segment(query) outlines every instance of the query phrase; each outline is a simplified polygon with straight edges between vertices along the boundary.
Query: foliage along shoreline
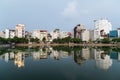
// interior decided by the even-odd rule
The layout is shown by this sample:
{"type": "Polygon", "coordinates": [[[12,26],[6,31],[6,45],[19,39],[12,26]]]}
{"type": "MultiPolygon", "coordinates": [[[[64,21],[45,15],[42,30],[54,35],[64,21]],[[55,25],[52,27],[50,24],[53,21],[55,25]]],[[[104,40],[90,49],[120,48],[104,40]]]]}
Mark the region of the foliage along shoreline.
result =
{"type": "Polygon", "coordinates": [[[81,39],[68,37],[61,39],[59,38],[55,39],[54,38],[52,42],[48,41],[46,41],[43,37],[43,40],[41,41],[37,38],[29,38],[31,39],[24,38],[20,38],[16,37],[12,38],[5,39],[7,38],[1,38],[0,36],[0,45],[8,44],[8,45],[23,46],[84,46],[88,47],[86,46],[90,47],[88,46],[93,47],[99,46],[97,47],[102,46],[111,46],[120,47],[120,38],[116,38],[110,39],[111,38],[106,38],[99,40],[93,41],[89,40],[89,42],[83,41],[81,39]]]}

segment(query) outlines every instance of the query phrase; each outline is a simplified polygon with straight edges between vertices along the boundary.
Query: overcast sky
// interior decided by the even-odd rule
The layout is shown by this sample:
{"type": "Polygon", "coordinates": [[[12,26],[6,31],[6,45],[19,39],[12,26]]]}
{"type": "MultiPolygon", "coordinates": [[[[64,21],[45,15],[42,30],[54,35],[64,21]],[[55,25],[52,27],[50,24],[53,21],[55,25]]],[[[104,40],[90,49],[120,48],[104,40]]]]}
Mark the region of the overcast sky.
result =
{"type": "Polygon", "coordinates": [[[58,28],[62,31],[72,31],[73,27],[80,23],[84,24],[87,29],[93,29],[94,25],[94,24],[93,20],[97,20],[102,18],[106,18],[107,19],[112,23],[113,27],[113,29],[120,27],[120,0],[0,0],[0,30],[4,30],[6,28],[14,29],[16,24],[22,23],[26,25],[26,30],[30,30],[29,31],[36,29],[46,29],[49,31],[54,30],[52,29],[58,28]]]}

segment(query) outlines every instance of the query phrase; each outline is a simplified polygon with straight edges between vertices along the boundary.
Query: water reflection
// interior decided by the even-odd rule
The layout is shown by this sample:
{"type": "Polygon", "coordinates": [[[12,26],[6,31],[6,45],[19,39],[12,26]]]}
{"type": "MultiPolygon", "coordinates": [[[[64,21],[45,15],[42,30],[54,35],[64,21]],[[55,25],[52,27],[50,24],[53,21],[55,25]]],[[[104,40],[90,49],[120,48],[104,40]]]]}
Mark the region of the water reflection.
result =
{"type": "Polygon", "coordinates": [[[77,64],[82,65],[84,64],[87,59],[90,59],[90,52],[89,48],[84,48],[80,51],[74,51],[74,60],[77,64]]]}
{"type": "Polygon", "coordinates": [[[51,47],[47,48],[38,48],[37,52],[36,50],[34,50],[28,49],[24,51],[20,50],[14,50],[14,49],[10,51],[3,53],[5,54],[0,55],[0,59],[4,60],[7,63],[9,63],[9,61],[14,61],[14,65],[18,67],[19,68],[24,67],[25,65],[25,59],[28,57],[32,57],[34,61],[35,60],[37,60],[38,61],[42,59],[48,59],[50,56],[50,59],[57,60],[59,60],[63,58],[67,58],[71,56],[72,56],[72,60],[77,64],[81,66],[82,65],[86,64],[86,61],[89,60],[94,60],[95,64],[94,64],[97,68],[105,70],[107,70],[111,67],[113,63],[113,59],[120,61],[120,53],[115,51],[112,51],[112,49],[109,53],[109,51],[105,51],[100,49],[86,48],[78,49],[76,50],[75,48],[75,50],[71,48],[72,49],[69,49],[67,48],[68,51],[62,50],[60,49],[58,50],[51,47]]]}
{"type": "Polygon", "coordinates": [[[14,58],[14,64],[18,66],[19,67],[24,67],[24,62],[25,56],[24,52],[17,52],[19,53],[15,54],[13,60],[14,58]]]}
{"type": "Polygon", "coordinates": [[[112,66],[112,59],[110,58],[110,54],[109,56],[107,52],[106,54],[106,52],[99,49],[95,49],[93,50],[94,54],[94,58],[96,63],[96,67],[100,68],[101,69],[107,70],[108,69],[112,66]]]}
{"type": "Polygon", "coordinates": [[[48,48],[44,48],[46,49],[44,51],[41,47],[41,50],[40,48],[38,52],[32,52],[32,55],[34,60],[47,59],[48,57],[48,48]]]}

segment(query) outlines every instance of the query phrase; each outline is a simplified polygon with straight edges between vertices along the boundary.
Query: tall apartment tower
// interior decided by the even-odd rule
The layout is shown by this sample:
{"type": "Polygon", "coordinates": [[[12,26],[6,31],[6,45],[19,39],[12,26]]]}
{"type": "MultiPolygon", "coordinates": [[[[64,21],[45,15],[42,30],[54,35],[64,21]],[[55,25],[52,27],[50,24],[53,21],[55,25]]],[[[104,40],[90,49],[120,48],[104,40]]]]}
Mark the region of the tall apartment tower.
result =
{"type": "Polygon", "coordinates": [[[112,24],[106,19],[102,19],[98,20],[94,20],[94,29],[95,27],[94,34],[94,40],[98,39],[102,39],[106,37],[108,37],[109,33],[112,29],[112,24]]]}
{"type": "Polygon", "coordinates": [[[74,38],[81,38],[81,33],[85,30],[85,26],[82,24],[78,24],[78,25],[74,27],[74,38]]]}
{"type": "Polygon", "coordinates": [[[15,31],[15,36],[21,38],[25,37],[25,25],[23,24],[18,24],[17,26],[16,24],[15,31]]]}

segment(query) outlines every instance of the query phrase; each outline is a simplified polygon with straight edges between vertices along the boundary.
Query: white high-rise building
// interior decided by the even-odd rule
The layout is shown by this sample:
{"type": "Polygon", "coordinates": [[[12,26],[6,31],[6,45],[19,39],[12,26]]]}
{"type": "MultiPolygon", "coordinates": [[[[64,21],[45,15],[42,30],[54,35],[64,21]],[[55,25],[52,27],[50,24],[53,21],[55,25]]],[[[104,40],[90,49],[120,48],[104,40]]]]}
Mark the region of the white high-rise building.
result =
{"type": "Polygon", "coordinates": [[[112,29],[112,25],[108,20],[104,19],[99,19],[101,20],[94,20],[94,40],[100,39],[104,39],[103,38],[108,36],[109,33],[112,29]]]}

